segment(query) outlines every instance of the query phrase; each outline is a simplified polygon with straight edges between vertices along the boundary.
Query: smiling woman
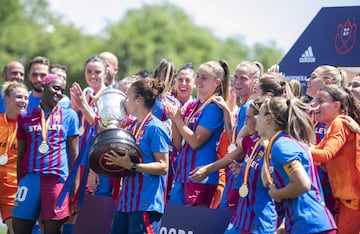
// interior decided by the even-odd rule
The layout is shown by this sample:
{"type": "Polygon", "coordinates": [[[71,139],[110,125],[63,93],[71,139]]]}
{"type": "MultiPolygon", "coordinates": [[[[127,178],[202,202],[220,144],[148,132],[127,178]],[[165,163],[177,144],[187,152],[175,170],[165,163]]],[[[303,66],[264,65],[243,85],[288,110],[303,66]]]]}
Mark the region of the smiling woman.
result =
{"type": "Polygon", "coordinates": [[[327,170],[333,195],[336,200],[334,211],[338,227],[338,233],[360,233],[360,225],[358,221],[354,221],[360,219],[359,203],[360,199],[360,193],[358,176],[359,170],[355,165],[357,160],[356,158],[359,152],[357,145],[358,139],[357,134],[349,130],[342,121],[342,117],[347,115],[354,119],[359,125],[360,121],[360,108],[359,104],[355,99],[350,91],[335,85],[328,85],[322,87],[317,93],[314,104],[315,114],[315,120],[325,122],[328,126],[326,135],[311,151],[314,161],[320,163],[324,163],[327,170]]]}
{"type": "Polygon", "coordinates": [[[14,233],[12,226],[12,221],[11,210],[14,202],[17,186],[17,180],[16,175],[18,142],[16,138],[16,130],[17,126],[16,119],[20,112],[26,110],[28,102],[28,91],[24,83],[19,83],[15,80],[10,82],[5,82],[3,86],[2,92],[4,96],[5,109],[5,113],[0,114],[0,142],[2,142],[0,145],[0,200],[1,200],[0,207],[0,211],[3,222],[7,225],[10,234],[14,233]]]}
{"type": "Polygon", "coordinates": [[[69,167],[78,154],[78,119],[75,112],[69,108],[57,107],[57,104],[62,97],[63,92],[65,88],[65,81],[60,77],[51,74],[44,77],[41,83],[43,89],[42,98],[40,105],[26,112],[21,112],[17,120],[18,127],[17,131],[18,149],[17,168],[18,190],[12,210],[13,224],[15,233],[31,233],[33,227],[36,221],[40,217],[45,233],[60,233],[62,225],[70,216],[69,201],[68,194],[64,202],[60,207],[55,204],[69,172],[69,167]],[[31,128],[31,126],[41,126],[41,128],[31,128]]]}

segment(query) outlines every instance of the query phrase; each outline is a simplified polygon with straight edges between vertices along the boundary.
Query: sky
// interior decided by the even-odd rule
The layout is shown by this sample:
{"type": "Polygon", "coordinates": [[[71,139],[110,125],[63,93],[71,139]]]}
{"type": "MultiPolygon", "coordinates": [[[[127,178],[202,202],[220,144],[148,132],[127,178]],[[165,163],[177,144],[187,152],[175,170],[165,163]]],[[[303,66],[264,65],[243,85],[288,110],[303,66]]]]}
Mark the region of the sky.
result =
{"type": "Polygon", "coordinates": [[[103,0],[99,1],[79,0],[48,0],[51,10],[63,16],[64,23],[72,23],[77,27],[83,29],[86,33],[95,34],[99,34],[108,23],[113,23],[118,22],[124,17],[127,10],[132,9],[139,9],[144,4],[159,4],[167,2],[174,4],[183,9],[192,19],[194,24],[210,29],[218,38],[225,38],[231,36],[240,36],[244,37],[246,43],[251,46],[255,43],[267,43],[270,41],[275,41],[277,46],[285,52],[287,52],[306,28],[322,7],[341,6],[351,6],[360,5],[360,0],[248,0],[244,1],[240,0],[218,0],[214,1],[210,0],[103,0]]]}

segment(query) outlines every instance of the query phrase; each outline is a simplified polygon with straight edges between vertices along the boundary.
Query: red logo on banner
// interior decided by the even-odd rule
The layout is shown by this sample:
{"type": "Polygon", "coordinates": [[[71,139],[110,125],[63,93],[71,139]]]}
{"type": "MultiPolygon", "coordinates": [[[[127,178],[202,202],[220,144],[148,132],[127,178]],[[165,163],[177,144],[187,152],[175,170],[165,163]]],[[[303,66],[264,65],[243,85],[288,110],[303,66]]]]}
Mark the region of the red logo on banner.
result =
{"type": "Polygon", "coordinates": [[[349,53],[353,48],[355,44],[356,40],[356,34],[357,24],[355,23],[352,24],[349,19],[347,19],[344,24],[338,24],[337,31],[335,38],[334,43],[335,48],[338,53],[343,55],[349,53]]]}

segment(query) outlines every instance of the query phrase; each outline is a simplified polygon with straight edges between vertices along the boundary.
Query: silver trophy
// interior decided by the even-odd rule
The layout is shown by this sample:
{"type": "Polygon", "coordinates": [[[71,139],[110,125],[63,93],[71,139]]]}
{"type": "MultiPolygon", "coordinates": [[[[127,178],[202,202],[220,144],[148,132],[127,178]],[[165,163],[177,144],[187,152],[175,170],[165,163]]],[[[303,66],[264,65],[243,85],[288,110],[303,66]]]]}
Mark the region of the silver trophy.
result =
{"type": "Polygon", "coordinates": [[[87,93],[90,97],[90,98],[94,99],[98,110],[98,116],[100,120],[102,127],[107,128],[119,125],[125,123],[127,119],[127,114],[124,107],[124,103],[126,96],[124,93],[119,90],[112,88],[107,88],[102,91],[98,96],[94,95],[94,89],[88,87],[83,90],[83,97],[85,101],[87,93]]]}
{"type": "Polygon", "coordinates": [[[124,125],[126,122],[128,114],[126,112],[124,104],[126,96],[124,93],[119,90],[109,87],[105,89],[98,95],[94,95],[94,89],[88,87],[83,90],[82,94],[85,101],[88,94],[93,100],[94,98],[96,105],[101,126],[105,129],[96,135],[89,152],[89,162],[90,168],[100,175],[111,177],[122,177],[131,174],[131,171],[119,166],[107,165],[104,158],[106,153],[113,149],[115,151],[121,156],[125,155],[125,152],[128,151],[132,161],[138,163],[142,161],[141,156],[141,151],[136,142],[135,138],[130,131],[117,127],[120,125],[124,125]]]}

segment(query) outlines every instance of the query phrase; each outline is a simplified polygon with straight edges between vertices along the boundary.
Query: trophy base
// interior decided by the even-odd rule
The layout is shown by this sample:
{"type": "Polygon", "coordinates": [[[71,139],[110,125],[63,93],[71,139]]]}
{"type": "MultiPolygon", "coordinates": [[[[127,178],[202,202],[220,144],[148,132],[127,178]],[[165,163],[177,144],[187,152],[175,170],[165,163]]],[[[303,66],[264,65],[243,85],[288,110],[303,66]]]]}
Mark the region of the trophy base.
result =
{"type": "Polygon", "coordinates": [[[129,151],[130,157],[132,162],[138,163],[142,162],[141,154],[141,150],[137,145],[134,136],[128,131],[123,129],[113,128],[111,129],[107,129],[98,134],[94,139],[93,144],[89,152],[89,160],[90,168],[97,173],[104,176],[109,177],[117,178],[129,175],[132,173],[131,171],[119,166],[109,165],[106,164],[105,154],[112,150],[116,152],[121,156],[124,156],[127,149],[129,151]]]}

